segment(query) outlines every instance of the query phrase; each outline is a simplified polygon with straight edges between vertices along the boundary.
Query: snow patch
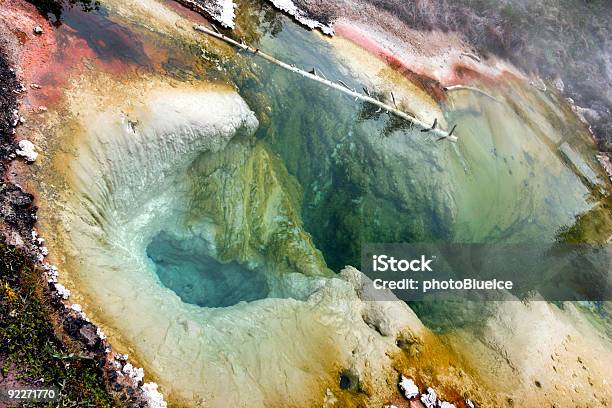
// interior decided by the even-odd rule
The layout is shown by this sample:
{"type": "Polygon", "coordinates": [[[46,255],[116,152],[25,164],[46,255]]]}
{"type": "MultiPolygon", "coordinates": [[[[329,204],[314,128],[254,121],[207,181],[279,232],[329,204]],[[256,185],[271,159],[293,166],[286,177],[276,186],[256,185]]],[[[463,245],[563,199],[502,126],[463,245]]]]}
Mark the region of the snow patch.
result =
{"type": "Polygon", "coordinates": [[[137,384],[144,378],[144,372],[143,368],[137,368],[135,367],[130,363],[129,362],[124,365],[122,372],[125,374],[137,384]]]}
{"type": "Polygon", "coordinates": [[[334,29],[329,25],[324,24],[309,17],[306,12],[300,9],[290,0],[269,0],[274,6],[280,10],[285,12],[294,17],[297,21],[311,29],[318,29],[325,34],[330,35],[330,36],[334,35],[334,29]]]}
{"type": "Polygon", "coordinates": [[[233,29],[235,26],[234,17],[235,19],[235,3],[231,0],[186,0],[186,3],[190,4],[210,15],[215,21],[219,22],[222,26],[233,29]]]}
{"type": "Polygon", "coordinates": [[[61,297],[66,300],[67,299],[70,297],[70,291],[61,284],[59,283],[55,283],[55,288],[60,297],[61,297]]]}
{"type": "Polygon", "coordinates": [[[234,24],[235,13],[235,5],[232,0],[221,0],[220,4],[221,10],[219,19],[221,24],[234,29],[235,23],[234,24]]]}
{"type": "Polygon", "coordinates": [[[107,339],[107,338],[104,332],[98,327],[96,327],[96,332],[98,336],[101,340],[103,340],[107,339]]]}

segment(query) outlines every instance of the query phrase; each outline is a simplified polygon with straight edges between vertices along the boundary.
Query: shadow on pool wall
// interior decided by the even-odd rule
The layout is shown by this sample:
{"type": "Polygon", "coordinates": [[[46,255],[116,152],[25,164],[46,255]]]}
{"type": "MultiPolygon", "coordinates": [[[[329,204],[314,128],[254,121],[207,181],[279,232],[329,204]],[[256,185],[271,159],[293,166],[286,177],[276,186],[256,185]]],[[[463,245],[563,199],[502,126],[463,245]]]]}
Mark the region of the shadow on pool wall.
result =
{"type": "Polygon", "coordinates": [[[193,237],[176,237],[163,231],[152,239],[146,250],[148,256],[154,264],[154,268],[162,284],[175,292],[180,297],[182,301],[204,307],[224,307],[233,305],[242,301],[250,301],[266,298],[270,291],[264,274],[258,270],[251,270],[234,261],[227,263],[220,262],[210,255],[210,250],[206,242],[193,237]]]}

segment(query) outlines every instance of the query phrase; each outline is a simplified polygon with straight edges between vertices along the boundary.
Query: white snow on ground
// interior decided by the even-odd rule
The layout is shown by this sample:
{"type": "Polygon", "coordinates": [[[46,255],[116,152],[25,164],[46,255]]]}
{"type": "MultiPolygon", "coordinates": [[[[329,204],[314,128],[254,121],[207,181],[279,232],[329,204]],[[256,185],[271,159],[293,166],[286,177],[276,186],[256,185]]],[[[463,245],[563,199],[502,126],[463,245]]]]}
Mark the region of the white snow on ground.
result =
{"type": "Polygon", "coordinates": [[[66,300],[67,299],[68,299],[70,295],[70,291],[61,284],[60,283],[56,283],[55,286],[55,288],[60,297],[61,297],[66,300]]]}
{"type": "Polygon", "coordinates": [[[233,28],[234,26],[235,10],[235,6],[232,0],[223,0],[222,6],[221,17],[221,23],[233,28]]]}
{"type": "MultiPolygon", "coordinates": [[[[134,381],[135,385],[137,385],[144,377],[144,369],[142,368],[138,368],[134,367],[131,363],[126,363],[121,371],[134,381]]],[[[144,395],[147,395],[146,391],[144,395]]]]}
{"type": "Polygon", "coordinates": [[[305,12],[297,7],[291,0],[269,0],[276,8],[289,14],[294,17],[297,21],[311,29],[319,29],[325,34],[329,35],[333,35],[334,31],[332,27],[319,22],[313,19],[309,18],[305,12]]]}
{"type": "Polygon", "coordinates": [[[235,28],[235,24],[234,20],[235,16],[235,5],[233,0],[177,0],[178,2],[203,14],[206,14],[223,26],[231,29],[235,28]]]}
{"type": "Polygon", "coordinates": [[[224,26],[231,28],[235,27],[234,17],[235,19],[235,3],[231,0],[216,0],[216,6],[212,8],[211,15],[224,26]]]}

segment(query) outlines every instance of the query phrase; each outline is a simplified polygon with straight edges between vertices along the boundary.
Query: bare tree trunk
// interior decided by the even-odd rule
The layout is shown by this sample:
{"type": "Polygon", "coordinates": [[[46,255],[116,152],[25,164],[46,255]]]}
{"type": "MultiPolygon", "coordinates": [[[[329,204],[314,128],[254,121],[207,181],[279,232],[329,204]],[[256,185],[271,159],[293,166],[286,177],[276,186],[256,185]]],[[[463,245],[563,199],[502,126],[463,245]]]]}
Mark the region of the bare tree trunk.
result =
{"type": "Polygon", "coordinates": [[[352,97],[356,100],[361,100],[377,106],[386,111],[410,122],[418,128],[441,138],[452,141],[456,141],[456,136],[452,135],[449,138],[449,133],[440,129],[432,129],[432,126],[398,109],[384,103],[367,95],[360,93],[355,90],[351,89],[343,83],[336,83],[321,77],[313,73],[308,72],[281,61],[259,50],[242,43],[236,41],[218,32],[209,29],[200,25],[193,25],[195,30],[209,35],[230,44],[243,50],[259,56],[268,61],[287,70],[337,90],[352,97]]]}

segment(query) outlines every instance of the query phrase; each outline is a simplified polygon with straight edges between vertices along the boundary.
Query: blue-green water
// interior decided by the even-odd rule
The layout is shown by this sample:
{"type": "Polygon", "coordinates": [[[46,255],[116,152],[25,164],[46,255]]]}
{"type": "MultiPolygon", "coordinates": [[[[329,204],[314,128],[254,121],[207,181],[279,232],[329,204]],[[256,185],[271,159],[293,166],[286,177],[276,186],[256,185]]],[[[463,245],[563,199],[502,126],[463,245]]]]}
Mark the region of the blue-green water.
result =
{"type": "MultiPolygon", "coordinates": [[[[455,93],[441,108],[447,123],[457,123],[458,144],[440,142],[368,106],[249,55],[234,55],[211,40],[196,44],[166,38],[159,44],[142,40],[146,51],[159,45],[167,54],[150,56],[148,68],[123,74],[87,73],[70,90],[64,133],[77,151],[53,157],[66,163],[66,192],[60,200],[47,196],[46,217],[59,205],[56,246],[65,245],[66,261],[57,266],[69,272],[67,283],[83,308],[119,338],[165,388],[185,401],[204,400],[211,406],[320,405],[328,388],[341,398],[365,398],[368,377],[375,379],[371,396],[386,395],[396,375],[392,354],[403,360],[403,339],[411,339],[424,328],[474,331],[476,324],[504,324],[527,340],[544,332],[531,333],[522,313],[537,326],[541,316],[554,320],[543,302],[532,307],[516,302],[410,304],[417,317],[402,303],[369,302],[354,286],[360,276],[355,270],[336,275],[345,264],[359,266],[361,245],[368,242],[508,242],[553,241],[562,235],[575,237],[575,225],[596,225],[597,194],[577,169],[592,165],[592,148],[576,119],[557,97],[515,80],[485,89],[502,102],[498,103],[469,92],[455,93]],[[488,313],[509,311],[516,319],[508,323],[487,319],[488,313]],[[225,87],[210,85],[210,78],[223,79],[242,96],[225,87]]],[[[278,16],[275,35],[266,34],[257,47],[308,70],[314,64],[320,73],[360,89],[360,78],[335,53],[328,41],[278,16]]],[[[415,362],[448,368],[432,351],[415,362]]],[[[495,345],[506,326],[484,338],[495,345]]],[[[54,174],[42,157],[43,178],[54,174]]],[[[510,365],[520,361],[522,354],[513,353],[510,365]]],[[[418,115],[419,94],[411,105],[418,115]]]]}
{"type": "MultiPolygon", "coordinates": [[[[538,242],[555,240],[561,228],[573,225],[576,216],[592,208],[591,188],[563,159],[557,147],[566,140],[581,150],[589,149],[579,125],[559,107],[555,96],[543,94],[519,82],[507,84],[499,90],[492,89],[502,103],[474,94],[459,94],[442,105],[448,123],[458,123],[459,143],[440,143],[385,113],[375,113],[371,107],[250,55],[240,55],[237,62],[225,62],[228,74],[261,123],[254,136],[233,140],[225,153],[205,154],[196,163],[218,163],[216,170],[194,164],[188,175],[195,189],[187,199],[191,204],[190,223],[212,216],[218,224],[230,223],[225,212],[233,206],[256,206],[247,189],[264,189],[273,173],[297,218],[332,271],[338,271],[347,264],[359,267],[361,244],[371,242],[538,242]],[[238,190],[211,181],[211,174],[231,165],[233,148],[263,176],[238,190]]],[[[296,244],[291,236],[279,237],[275,245],[262,246],[255,252],[240,249],[270,232],[263,227],[246,234],[224,234],[216,260],[209,249],[159,239],[151,243],[148,250],[162,283],[176,291],[184,301],[204,306],[221,306],[280,294],[269,289],[271,274],[309,269],[282,249],[296,244]],[[258,271],[245,266],[253,257],[267,259],[258,271]],[[155,259],[167,256],[175,259],[171,265],[155,259]]],[[[306,69],[314,65],[321,74],[359,89],[363,86],[339,61],[325,40],[279,16],[284,28],[273,35],[266,33],[257,46],[278,58],[306,69]]],[[[272,211],[287,211],[279,207],[272,211]]]]}
{"type": "Polygon", "coordinates": [[[188,240],[175,237],[162,231],[155,237],[147,247],[147,255],[154,264],[155,270],[162,284],[177,293],[184,302],[193,304],[203,307],[224,307],[233,305],[242,301],[251,301],[267,297],[270,292],[264,275],[256,270],[251,270],[236,262],[222,263],[211,257],[207,242],[200,239],[194,238],[188,240]]]}
{"type": "MultiPolygon", "coordinates": [[[[456,145],[436,142],[431,138],[397,124],[397,120],[386,114],[372,115],[370,107],[324,87],[247,55],[256,65],[257,81],[239,85],[239,92],[249,100],[249,95],[256,93],[265,95],[264,107],[252,104],[263,124],[256,135],[267,147],[279,155],[290,174],[296,178],[302,188],[301,207],[306,230],[313,235],[317,247],[322,250],[329,266],[335,271],[347,264],[358,264],[360,245],[365,242],[427,242],[441,240],[468,242],[509,241],[553,241],[559,228],[573,224],[575,216],[591,208],[590,188],[563,160],[558,148],[563,139],[588,150],[585,131],[559,105],[561,101],[518,82],[502,87],[499,97],[503,103],[498,104],[483,96],[463,93],[452,98],[443,106],[448,123],[457,123],[461,141],[456,145]]],[[[359,90],[362,85],[339,63],[326,42],[285,20],[283,30],[275,36],[266,36],[259,46],[280,59],[307,69],[314,65],[329,78],[341,80],[359,90]]]]}
{"type": "MultiPolygon", "coordinates": [[[[560,145],[569,143],[585,160],[582,166],[593,166],[584,130],[554,95],[542,93],[519,81],[504,84],[498,89],[489,89],[502,103],[477,94],[459,93],[441,105],[447,124],[457,124],[458,144],[440,142],[387,114],[312,81],[276,67],[255,56],[239,54],[233,59],[222,60],[222,73],[198,63],[196,54],[192,66],[170,57],[165,67],[171,75],[181,78],[223,78],[235,86],[260,121],[256,134],[236,137],[223,152],[202,154],[178,180],[191,186],[189,192],[181,192],[185,214],[176,223],[183,232],[163,231],[148,244],[146,253],[163,286],[173,289],[185,302],[214,308],[271,296],[283,296],[285,291],[274,286],[275,275],[289,273],[319,274],[326,270],[319,255],[308,248],[310,239],[329,269],[336,273],[347,264],[359,267],[361,245],[370,242],[522,242],[555,240],[560,230],[572,226],[578,214],[587,212],[595,203],[589,186],[560,152],[560,145]],[[211,222],[224,232],[217,234],[216,243],[201,239],[195,232],[203,222],[211,222]],[[249,178],[247,183],[232,185],[231,179],[249,178]]],[[[321,75],[360,90],[364,84],[339,60],[329,42],[275,13],[273,28],[262,22],[258,47],[284,61],[308,70],[314,66],[321,75]]],[[[98,26],[91,29],[90,36],[105,35],[98,26]]],[[[68,14],[68,23],[81,17],[68,14]]]]}

